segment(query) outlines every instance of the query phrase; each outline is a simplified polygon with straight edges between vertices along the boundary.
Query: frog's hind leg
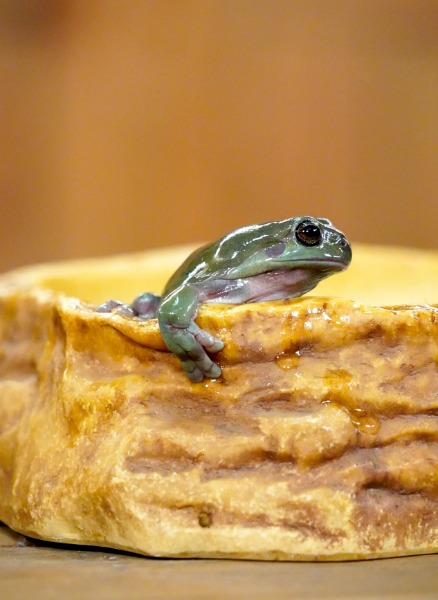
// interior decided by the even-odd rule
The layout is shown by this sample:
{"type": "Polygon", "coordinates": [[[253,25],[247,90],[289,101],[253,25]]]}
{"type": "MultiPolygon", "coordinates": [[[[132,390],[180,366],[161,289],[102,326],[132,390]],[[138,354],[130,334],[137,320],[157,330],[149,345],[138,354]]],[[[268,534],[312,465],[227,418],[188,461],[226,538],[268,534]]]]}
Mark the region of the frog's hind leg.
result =
{"type": "Polygon", "coordinates": [[[131,318],[136,317],[147,320],[156,317],[158,307],[161,300],[161,297],[151,293],[143,293],[134,299],[134,300],[130,305],[117,300],[110,300],[100,305],[96,308],[97,312],[108,313],[106,312],[116,313],[125,317],[131,318]]]}
{"type": "Polygon", "coordinates": [[[144,319],[151,319],[156,317],[158,308],[161,300],[161,296],[156,295],[152,293],[143,293],[134,299],[131,305],[130,305],[133,311],[135,316],[144,319]]]}

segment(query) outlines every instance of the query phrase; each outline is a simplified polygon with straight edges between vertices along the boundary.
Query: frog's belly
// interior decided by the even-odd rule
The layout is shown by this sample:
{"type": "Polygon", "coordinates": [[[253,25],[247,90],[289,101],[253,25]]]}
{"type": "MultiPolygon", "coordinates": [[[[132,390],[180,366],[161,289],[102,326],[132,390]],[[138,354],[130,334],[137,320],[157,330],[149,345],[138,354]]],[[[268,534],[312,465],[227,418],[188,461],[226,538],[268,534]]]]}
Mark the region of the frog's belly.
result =
{"type": "Polygon", "coordinates": [[[297,268],[292,270],[276,270],[251,277],[233,280],[219,280],[198,286],[200,301],[208,303],[227,303],[236,304],[252,302],[258,302],[296,297],[300,296],[314,288],[321,279],[325,276],[323,272],[312,269],[297,268]]]}

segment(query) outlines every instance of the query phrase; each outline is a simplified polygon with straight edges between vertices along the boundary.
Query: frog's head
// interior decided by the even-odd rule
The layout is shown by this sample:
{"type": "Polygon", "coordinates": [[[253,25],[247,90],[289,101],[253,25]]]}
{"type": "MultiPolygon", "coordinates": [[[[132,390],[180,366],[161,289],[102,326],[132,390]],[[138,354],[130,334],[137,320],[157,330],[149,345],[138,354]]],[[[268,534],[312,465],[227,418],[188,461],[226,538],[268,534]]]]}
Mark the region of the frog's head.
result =
{"type": "MultiPolygon", "coordinates": [[[[307,270],[310,290],[322,279],[334,273],[342,271],[348,267],[351,261],[352,253],[350,245],[343,233],[336,229],[328,219],[308,217],[296,217],[284,221],[268,223],[242,230],[242,238],[240,242],[240,261],[233,260],[226,274],[226,279],[232,279],[250,277],[273,271],[307,270]]],[[[238,249],[238,235],[234,239],[234,250],[238,249]]]]}

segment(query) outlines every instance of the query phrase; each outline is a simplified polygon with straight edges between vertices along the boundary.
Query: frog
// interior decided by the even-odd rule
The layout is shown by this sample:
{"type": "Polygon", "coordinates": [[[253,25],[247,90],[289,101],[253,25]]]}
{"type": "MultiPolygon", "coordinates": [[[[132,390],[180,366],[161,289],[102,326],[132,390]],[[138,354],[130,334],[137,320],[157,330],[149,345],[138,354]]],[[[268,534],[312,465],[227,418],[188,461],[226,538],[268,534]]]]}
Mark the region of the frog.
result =
{"type": "Polygon", "coordinates": [[[183,370],[191,382],[198,383],[206,379],[219,379],[222,374],[221,367],[210,357],[224,348],[224,342],[201,328],[195,321],[202,303],[218,303],[235,304],[265,302],[300,297],[315,288],[320,281],[327,277],[345,270],[350,264],[352,257],[351,246],[344,234],[333,226],[330,219],[300,216],[281,220],[240,227],[211,243],[202,246],[189,255],[168,281],[161,296],[147,292],[136,297],[130,305],[111,300],[97,308],[101,312],[116,312],[128,318],[146,319],[157,318],[162,337],[168,349],[179,359],[183,370]]]}

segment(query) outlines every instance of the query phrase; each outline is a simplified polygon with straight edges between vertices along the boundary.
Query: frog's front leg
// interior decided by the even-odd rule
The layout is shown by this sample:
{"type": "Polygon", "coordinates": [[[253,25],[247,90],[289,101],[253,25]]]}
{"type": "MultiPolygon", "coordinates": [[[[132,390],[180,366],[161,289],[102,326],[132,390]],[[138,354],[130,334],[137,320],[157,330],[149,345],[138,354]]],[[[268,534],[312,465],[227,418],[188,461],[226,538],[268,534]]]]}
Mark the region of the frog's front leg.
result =
{"type": "Polygon", "coordinates": [[[191,381],[196,382],[202,381],[204,377],[216,378],[221,375],[221,368],[209,358],[207,352],[216,353],[224,347],[224,343],[200,328],[194,321],[200,303],[197,291],[192,287],[185,285],[176,289],[163,300],[158,310],[158,318],[161,334],[167,346],[181,361],[183,369],[191,381]]]}

